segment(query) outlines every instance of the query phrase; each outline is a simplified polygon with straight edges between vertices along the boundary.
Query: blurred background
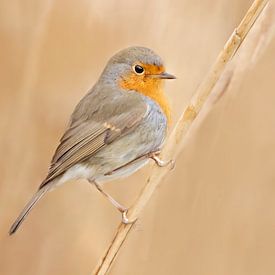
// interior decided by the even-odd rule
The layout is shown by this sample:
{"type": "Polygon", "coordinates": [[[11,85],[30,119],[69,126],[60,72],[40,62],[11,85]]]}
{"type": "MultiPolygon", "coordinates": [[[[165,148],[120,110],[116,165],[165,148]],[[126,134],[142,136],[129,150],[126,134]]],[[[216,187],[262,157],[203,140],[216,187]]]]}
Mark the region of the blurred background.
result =
{"type": "MultiPolygon", "coordinates": [[[[41,200],[15,235],[8,237],[9,227],[46,175],[51,157],[75,105],[98,78],[110,56],[121,49],[133,45],[141,45],[154,49],[166,62],[167,70],[179,78],[166,84],[166,91],[173,107],[173,118],[174,124],[209,70],[226,41],[251,4],[252,0],[193,0],[124,1],[50,0],[1,0],[0,5],[0,167],[0,275],[61,275],[90,274],[110,242],[120,221],[120,214],[86,181],[70,182],[48,194],[41,200]]],[[[275,63],[275,37],[260,35],[257,40],[266,41],[264,51],[246,67],[236,74],[238,78],[221,99],[217,101],[204,120],[194,127],[187,143],[176,162],[176,168],[170,172],[156,192],[129,236],[111,269],[110,274],[236,274],[275,274],[274,254],[275,250],[275,167],[275,107],[274,79],[275,63]]],[[[146,178],[150,173],[150,167],[146,167],[129,178],[107,184],[104,188],[125,205],[131,205],[144,185],[146,178]]],[[[264,25],[261,30],[263,35],[268,27],[264,25]]]]}

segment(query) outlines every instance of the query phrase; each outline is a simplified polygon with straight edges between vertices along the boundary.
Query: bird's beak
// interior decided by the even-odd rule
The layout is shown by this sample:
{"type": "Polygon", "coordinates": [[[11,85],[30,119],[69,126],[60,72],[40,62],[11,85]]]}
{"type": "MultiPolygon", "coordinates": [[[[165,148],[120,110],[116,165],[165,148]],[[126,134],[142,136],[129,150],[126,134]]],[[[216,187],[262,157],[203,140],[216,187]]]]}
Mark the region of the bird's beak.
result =
{"type": "Polygon", "coordinates": [[[175,79],[177,78],[173,75],[166,72],[163,72],[159,74],[156,74],[148,75],[153,78],[166,79],[175,79]]]}

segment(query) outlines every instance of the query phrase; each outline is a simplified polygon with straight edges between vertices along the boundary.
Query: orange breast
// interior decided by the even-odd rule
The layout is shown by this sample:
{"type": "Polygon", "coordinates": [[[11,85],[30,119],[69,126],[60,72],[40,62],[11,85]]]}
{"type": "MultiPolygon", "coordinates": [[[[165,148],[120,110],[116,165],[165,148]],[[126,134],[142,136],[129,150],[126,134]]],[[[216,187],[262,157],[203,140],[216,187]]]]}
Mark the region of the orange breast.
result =
{"type": "Polygon", "coordinates": [[[133,74],[128,75],[130,76],[125,77],[119,81],[119,86],[123,89],[130,90],[134,90],[144,95],[149,97],[157,103],[158,103],[162,110],[166,116],[169,124],[170,124],[171,120],[171,113],[169,104],[167,99],[163,91],[163,80],[155,78],[146,77],[146,74],[141,80],[141,77],[137,75],[133,74]]]}

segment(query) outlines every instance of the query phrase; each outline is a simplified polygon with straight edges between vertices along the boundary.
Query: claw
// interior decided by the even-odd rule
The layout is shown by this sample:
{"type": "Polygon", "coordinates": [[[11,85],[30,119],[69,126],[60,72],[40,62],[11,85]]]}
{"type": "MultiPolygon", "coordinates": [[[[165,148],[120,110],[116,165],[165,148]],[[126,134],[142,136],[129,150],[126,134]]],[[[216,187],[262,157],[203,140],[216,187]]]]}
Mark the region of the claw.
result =
{"type": "Polygon", "coordinates": [[[137,219],[135,219],[131,221],[128,219],[127,215],[128,209],[126,209],[126,210],[122,212],[122,223],[126,224],[130,224],[135,223],[137,219]]]}
{"type": "Polygon", "coordinates": [[[156,163],[159,167],[165,167],[169,165],[171,165],[170,170],[174,169],[175,165],[175,164],[174,160],[164,161],[159,158],[156,154],[153,154],[151,157],[156,163]]]}

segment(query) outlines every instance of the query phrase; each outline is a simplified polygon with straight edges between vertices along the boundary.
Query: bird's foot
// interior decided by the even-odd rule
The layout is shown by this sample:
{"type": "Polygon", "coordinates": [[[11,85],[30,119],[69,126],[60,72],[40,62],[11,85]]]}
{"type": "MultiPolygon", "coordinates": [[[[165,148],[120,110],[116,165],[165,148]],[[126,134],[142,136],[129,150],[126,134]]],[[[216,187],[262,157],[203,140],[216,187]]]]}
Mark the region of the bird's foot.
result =
{"type": "Polygon", "coordinates": [[[174,160],[170,160],[166,161],[162,160],[158,157],[160,153],[160,151],[152,153],[149,157],[154,160],[156,164],[160,167],[165,167],[169,165],[170,165],[170,170],[171,170],[175,167],[175,163],[174,160]]]}
{"type": "Polygon", "coordinates": [[[122,215],[122,223],[126,224],[130,224],[135,222],[138,219],[132,220],[132,221],[128,219],[127,215],[128,209],[122,205],[107,193],[105,192],[99,184],[94,181],[91,181],[96,187],[111,203],[122,215]]]}

